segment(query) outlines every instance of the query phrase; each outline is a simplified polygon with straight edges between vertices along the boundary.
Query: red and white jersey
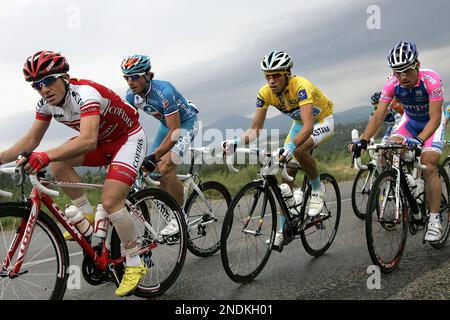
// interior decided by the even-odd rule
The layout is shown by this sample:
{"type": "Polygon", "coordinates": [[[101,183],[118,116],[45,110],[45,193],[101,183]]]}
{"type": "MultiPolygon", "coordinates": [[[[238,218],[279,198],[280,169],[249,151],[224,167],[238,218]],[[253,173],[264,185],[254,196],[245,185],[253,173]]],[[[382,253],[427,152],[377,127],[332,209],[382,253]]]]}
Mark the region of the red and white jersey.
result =
{"type": "Polygon", "coordinates": [[[49,105],[43,98],[39,101],[36,107],[36,119],[45,121],[49,121],[53,118],[57,121],[62,123],[80,132],[80,121],[82,117],[94,115],[100,115],[100,121],[98,137],[98,142],[109,142],[125,135],[129,135],[141,129],[138,111],[113,91],[99,84],[89,80],[77,79],[70,79],[69,88],[62,106],[55,106],[49,105]]]}

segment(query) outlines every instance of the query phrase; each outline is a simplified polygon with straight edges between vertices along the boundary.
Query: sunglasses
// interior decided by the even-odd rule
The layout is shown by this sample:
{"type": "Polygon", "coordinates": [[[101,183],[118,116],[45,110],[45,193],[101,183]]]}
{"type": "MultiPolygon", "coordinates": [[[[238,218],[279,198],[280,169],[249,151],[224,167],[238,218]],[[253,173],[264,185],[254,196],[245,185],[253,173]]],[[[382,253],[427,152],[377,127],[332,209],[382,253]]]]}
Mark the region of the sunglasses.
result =
{"type": "Polygon", "coordinates": [[[51,85],[60,77],[64,75],[65,74],[53,74],[55,75],[50,75],[38,81],[32,82],[31,85],[35,90],[38,90],[42,88],[42,86],[43,86],[47,87],[51,85]]]}
{"type": "Polygon", "coordinates": [[[393,70],[393,72],[396,77],[404,76],[408,76],[408,73],[413,70],[414,70],[418,67],[418,63],[415,64],[409,68],[408,69],[399,71],[393,70]]]}
{"type": "Polygon", "coordinates": [[[277,72],[275,73],[265,73],[265,79],[268,80],[272,78],[275,79],[281,78],[280,77],[287,74],[287,72],[277,72]]]}
{"type": "Polygon", "coordinates": [[[123,76],[126,81],[133,80],[131,81],[135,81],[139,79],[140,77],[145,75],[145,73],[136,73],[138,74],[126,75],[123,76]]]}

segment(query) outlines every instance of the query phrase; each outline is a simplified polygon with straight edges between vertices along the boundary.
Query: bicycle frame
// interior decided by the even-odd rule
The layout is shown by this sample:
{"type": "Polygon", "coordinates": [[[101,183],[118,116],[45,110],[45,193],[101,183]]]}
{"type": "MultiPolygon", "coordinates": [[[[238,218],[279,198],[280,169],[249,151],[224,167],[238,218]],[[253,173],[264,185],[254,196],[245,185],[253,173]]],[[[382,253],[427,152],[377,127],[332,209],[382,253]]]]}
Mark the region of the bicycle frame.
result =
{"type": "MultiPolygon", "coordinates": [[[[262,167],[259,174],[264,183],[264,188],[263,211],[261,214],[259,223],[256,231],[250,230],[247,229],[252,214],[257,204],[259,196],[253,202],[250,212],[251,213],[244,225],[243,232],[252,234],[259,235],[262,227],[263,219],[265,215],[266,205],[268,201],[268,192],[272,191],[281,208],[282,213],[284,214],[288,223],[286,224],[291,230],[292,234],[296,234],[299,232],[292,232],[295,227],[298,230],[306,230],[321,223],[329,217],[322,217],[312,221],[309,219],[305,219],[305,212],[306,202],[304,199],[299,215],[301,223],[299,227],[298,222],[298,218],[292,215],[284,199],[278,184],[278,181],[274,173],[274,169],[280,165],[277,161],[273,161],[273,155],[272,157],[269,162],[262,167]]],[[[242,149],[238,148],[236,152],[256,153],[259,156],[270,156],[263,151],[242,149]]],[[[293,181],[293,178],[289,176],[286,171],[286,164],[282,164],[282,176],[287,180],[293,181]]],[[[302,190],[305,194],[308,187],[308,179],[306,175],[305,176],[302,183],[302,190]]],[[[238,170],[229,163],[230,171],[238,172],[238,170]]]]}
{"type": "MultiPolygon", "coordinates": [[[[394,145],[394,147],[389,145],[384,146],[382,145],[376,145],[378,146],[369,147],[377,150],[380,149],[384,149],[393,150],[392,157],[392,163],[391,168],[395,170],[397,173],[394,192],[395,192],[396,203],[395,218],[395,222],[399,222],[400,212],[399,213],[400,203],[400,186],[403,186],[404,190],[405,190],[404,195],[407,198],[409,206],[414,215],[419,213],[420,209],[412,194],[407,181],[405,173],[403,170],[403,160],[399,150],[404,148],[404,146],[398,146],[394,145]]],[[[379,221],[381,222],[384,215],[385,207],[387,203],[389,193],[390,189],[387,189],[384,196],[379,217],[379,221]]],[[[419,163],[417,156],[414,159],[414,166],[422,169],[426,168],[419,163]]]]}
{"type": "MultiPolygon", "coordinates": [[[[20,271],[29,247],[31,238],[43,203],[51,213],[72,236],[73,238],[83,250],[92,260],[100,271],[104,271],[108,268],[114,275],[115,281],[119,283],[114,267],[124,262],[125,258],[124,256],[111,260],[109,256],[110,252],[110,244],[112,236],[112,229],[109,224],[106,237],[102,242],[102,250],[100,255],[96,252],[87,239],[83,237],[80,233],[69,221],[63,212],[49,195],[41,193],[36,187],[33,187],[30,198],[31,202],[30,211],[30,215],[27,221],[23,220],[9,248],[5,259],[2,264],[3,270],[7,270],[11,266],[12,259],[20,245],[18,256],[11,271],[8,273],[8,277],[13,278],[21,275],[20,271]]],[[[127,198],[126,205],[131,209],[131,213],[135,215],[143,223],[147,230],[155,236],[155,231],[148,223],[140,212],[133,205],[127,198]]],[[[137,253],[144,254],[158,246],[154,243],[144,248],[141,248],[137,253]]],[[[82,187],[90,186],[87,184],[82,184],[66,183],[66,185],[82,187]]],[[[54,184],[62,186],[64,183],[55,182],[54,184]]],[[[89,185],[98,189],[100,185],[89,185]]],[[[61,273],[65,273],[65,269],[61,266],[61,273]]],[[[52,182],[46,181],[46,184],[52,184],[52,182]]],[[[60,273],[59,277],[64,277],[60,273]]]]}

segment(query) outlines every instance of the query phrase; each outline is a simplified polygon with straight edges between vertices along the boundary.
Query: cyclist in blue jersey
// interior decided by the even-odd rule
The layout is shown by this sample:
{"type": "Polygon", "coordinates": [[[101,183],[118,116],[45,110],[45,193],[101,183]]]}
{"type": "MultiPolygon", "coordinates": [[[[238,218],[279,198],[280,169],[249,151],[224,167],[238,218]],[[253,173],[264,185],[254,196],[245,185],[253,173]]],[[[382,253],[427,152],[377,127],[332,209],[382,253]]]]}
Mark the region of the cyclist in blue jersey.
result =
{"type": "MultiPolygon", "coordinates": [[[[150,173],[157,168],[162,176],[161,187],[173,196],[181,206],[183,199],[183,184],[176,175],[176,166],[180,164],[186,148],[192,141],[197,130],[198,111],[195,105],[178,92],[176,88],[168,81],[154,80],[154,74],[151,70],[150,59],[147,55],[129,55],[122,61],[121,66],[123,76],[129,87],[125,99],[136,108],[142,110],[160,121],[160,126],[148,154],[143,163],[143,168],[150,173]]],[[[169,235],[178,232],[178,224],[172,220],[160,233],[164,235],[169,235]]]]}

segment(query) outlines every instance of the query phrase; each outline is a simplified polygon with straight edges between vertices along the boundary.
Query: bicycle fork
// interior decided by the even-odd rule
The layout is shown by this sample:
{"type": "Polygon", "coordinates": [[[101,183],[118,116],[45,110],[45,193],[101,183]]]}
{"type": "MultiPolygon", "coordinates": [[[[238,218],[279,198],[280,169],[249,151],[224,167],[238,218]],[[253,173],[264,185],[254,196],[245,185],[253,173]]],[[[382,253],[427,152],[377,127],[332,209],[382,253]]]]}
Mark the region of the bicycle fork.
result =
{"type": "Polygon", "coordinates": [[[252,219],[252,216],[256,207],[261,194],[261,193],[260,189],[254,196],[253,202],[248,217],[244,219],[244,226],[242,232],[245,234],[252,234],[256,236],[262,235],[261,234],[262,225],[263,223],[266,209],[266,205],[268,201],[268,197],[267,193],[269,192],[264,192],[263,205],[262,211],[260,216],[259,219],[256,230],[249,230],[248,227],[249,224],[252,219]]]}
{"type": "Polygon", "coordinates": [[[20,272],[25,257],[29,247],[31,238],[39,215],[41,201],[36,191],[35,191],[31,198],[34,198],[30,213],[28,220],[23,219],[17,229],[2,265],[2,269],[0,273],[0,277],[8,277],[12,279],[28,272],[27,270],[20,272]],[[12,259],[20,245],[19,252],[13,267],[9,272],[7,271],[11,265],[12,259]]]}

